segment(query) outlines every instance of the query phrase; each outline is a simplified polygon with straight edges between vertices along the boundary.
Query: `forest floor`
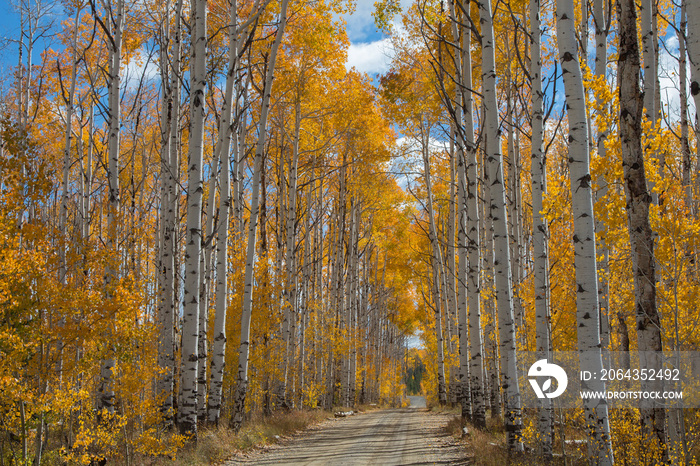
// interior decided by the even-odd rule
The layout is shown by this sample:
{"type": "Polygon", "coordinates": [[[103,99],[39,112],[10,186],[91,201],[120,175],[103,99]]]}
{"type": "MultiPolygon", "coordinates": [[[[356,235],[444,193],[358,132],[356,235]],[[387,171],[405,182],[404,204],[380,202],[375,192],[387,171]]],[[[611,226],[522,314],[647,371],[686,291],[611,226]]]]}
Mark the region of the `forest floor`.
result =
{"type": "Polygon", "coordinates": [[[370,411],[342,418],[330,418],[300,433],[255,451],[240,454],[230,459],[224,465],[346,465],[350,466],[369,465],[407,465],[430,464],[472,465],[472,461],[463,445],[458,442],[450,432],[448,427],[456,417],[449,413],[431,413],[425,407],[425,399],[421,397],[411,397],[412,406],[408,408],[370,411]]]}

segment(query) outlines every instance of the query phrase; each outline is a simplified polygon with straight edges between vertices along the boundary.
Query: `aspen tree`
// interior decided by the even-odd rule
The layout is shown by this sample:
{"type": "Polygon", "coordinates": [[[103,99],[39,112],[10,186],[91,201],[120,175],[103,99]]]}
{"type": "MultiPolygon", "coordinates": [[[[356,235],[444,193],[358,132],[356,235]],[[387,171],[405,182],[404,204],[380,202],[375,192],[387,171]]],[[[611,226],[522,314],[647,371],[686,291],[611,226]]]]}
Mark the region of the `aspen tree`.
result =
{"type": "MultiPolygon", "coordinates": [[[[646,118],[651,124],[651,131],[654,132],[657,125],[657,117],[659,109],[657,107],[657,84],[658,80],[657,73],[658,64],[657,50],[656,11],[655,0],[641,0],[640,5],[641,42],[643,61],[643,96],[644,114],[646,118]]],[[[652,191],[654,187],[654,183],[649,181],[649,191],[655,204],[659,203],[658,194],[652,191]]],[[[659,171],[663,172],[663,167],[659,165],[659,171]]],[[[663,163],[660,159],[657,163],[663,163]]],[[[653,158],[657,158],[656,154],[653,158]]]]}
{"type": "MultiPolygon", "coordinates": [[[[587,119],[583,84],[575,34],[573,0],[557,0],[556,14],[557,20],[557,39],[564,80],[569,122],[568,150],[572,197],[574,232],[574,257],[577,288],[576,298],[577,310],[577,331],[581,370],[600,373],[603,367],[601,354],[594,224],[590,169],[587,119]]],[[[601,466],[612,465],[614,461],[610,440],[610,432],[607,403],[595,399],[584,401],[584,412],[591,437],[592,460],[601,466]]],[[[592,380],[583,383],[582,388],[597,391],[605,390],[605,381],[592,380]]]]}
{"type": "MultiPolygon", "coordinates": [[[[619,0],[618,5],[618,14],[620,21],[620,37],[618,67],[618,78],[620,109],[620,136],[623,171],[627,204],[627,214],[633,263],[637,333],[641,367],[660,372],[663,366],[661,323],[656,304],[656,280],[654,250],[654,235],[649,222],[650,190],[647,186],[642,145],[642,108],[644,97],[639,88],[639,78],[640,64],[637,38],[636,7],[633,0],[619,0]]],[[[646,439],[653,436],[662,450],[661,462],[667,462],[668,456],[664,408],[652,401],[642,400],[640,404],[642,433],[646,439]]],[[[642,390],[663,392],[663,380],[642,380],[642,390]]]]}
{"type": "MultiPolygon", "coordinates": [[[[67,261],[66,257],[67,241],[67,228],[69,193],[68,186],[71,162],[70,157],[72,142],[74,105],[77,76],[78,53],[77,48],[77,41],[79,22],[79,16],[82,8],[78,7],[76,9],[72,45],[71,79],[68,98],[66,102],[66,127],[62,178],[61,187],[61,203],[59,217],[59,231],[61,235],[59,249],[59,264],[58,279],[60,284],[64,286],[67,285],[67,261]]],[[[59,340],[57,343],[58,356],[57,357],[57,370],[59,378],[62,378],[63,343],[59,340]]],[[[65,319],[61,318],[61,326],[65,319]]]]}
{"type": "Polygon", "coordinates": [[[500,140],[498,126],[498,108],[496,98],[496,79],[493,22],[490,0],[477,1],[482,25],[482,73],[485,115],[486,151],[489,169],[490,197],[490,212],[493,219],[494,233],[494,266],[496,285],[496,297],[498,313],[502,385],[504,392],[505,416],[508,450],[518,452],[524,448],[521,439],[522,419],[520,393],[518,383],[515,329],[511,275],[511,261],[508,240],[508,233],[505,200],[505,187],[503,177],[503,162],[500,147],[500,140]]]}
{"type": "Polygon", "coordinates": [[[77,75],[77,66],[78,60],[77,41],[79,22],[79,16],[82,8],[76,8],[72,48],[71,78],[68,98],[66,104],[66,127],[62,177],[61,188],[61,204],[59,218],[59,230],[62,236],[62,243],[59,249],[59,282],[63,285],[67,285],[66,243],[69,193],[68,190],[68,183],[71,163],[70,158],[73,130],[72,126],[73,122],[74,104],[77,75]]]}
{"type": "Polygon", "coordinates": [[[693,191],[691,179],[691,170],[692,172],[689,138],[688,111],[687,72],[687,53],[686,49],[687,21],[687,6],[685,1],[681,1],[680,19],[678,35],[679,47],[679,79],[680,115],[680,130],[681,134],[680,138],[682,162],[682,183],[685,188],[686,202],[687,207],[696,215],[693,199],[693,191]]]}
{"type": "Polygon", "coordinates": [[[690,79],[691,77],[690,90],[691,94],[695,102],[696,112],[696,123],[699,119],[697,115],[700,110],[700,3],[688,0],[682,0],[682,4],[686,5],[687,23],[687,40],[686,42],[688,59],[690,67],[690,79]]]}
{"type": "Polygon", "coordinates": [[[641,45],[644,70],[643,74],[644,92],[643,96],[644,114],[648,121],[652,122],[652,130],[656,125],[655,96],[656,74],[656,62],[654,42],[653,25],[653,0],[642,0],[640,3],[641,45]]]}
{"type": "MultiPolygon", "coordinates": [[[[697,126],[700,119],[698,115],[700,107],[700,3],[687,0],[682,0],[682,4],[686,6],[687,21],[686,25],[687,29],[686,45],[687,57],[690,69],[690,93],[694,100],[696,110],[695,121],[697,126]]],[[[696,176],[696,191],[700,186],[700,176],[696,176]]],[[[697,194],[695,204],[696,214],[700,209],[698,207],[697,194]]],[[[696,144],[698,152],[700,154],[700,144],[696,144]]],[[[700,163],[696,165],[700,166],[700,163]]]]}
{"type": "Polygon", "coordinates": [[[299,143],[301,128],[301,95],[297,95],[294,107],[294,131],[291,158],[289,162],[288,198],[289,202],[286,209],[285,222],[286,237],[285,252],[285,287],[282,299],[283,317],[283,328],[285,348],[283,358],[283,377],[280,391],[283,405],[288,406],[293,403],[287,393],[288,378],[294,352],[294,347],[292,339],[295,332],[295,325],[297,313],[297,300],[295,283],[297,272],[295,253],[296,241],[296,231],[295,227],[297,214],[297,187],[299,156],[299,143]]]}
{"type": "Polygon", "coordinates": [[[178,421],[180,432],[197,438],[197,400],[198,348],[200,300],[200,262],[202,229],[201,222],[203,189],[202,166],[204,134],[206,70],[207,16],[207,0],[192,0],[193,27],[190,81],[190,107],[191,121],[188,153],[187,218],[185,261],[184,309],[182,330],[181,371],[182,401],[178,408],[178,421]]]}
{"type": "MultiPolygon", "coordinates": [[[[531,52],[530,73],[532,101],[531,172],[532,181],[533,249],[534,267],[536,346],[538,360],[544,358],[549,359],[551,345],[550,338],[550,328],[548,242],[547,222],[543,214],[543,199],[547,191],[546,158],[543,147],[544,131],[544,115],[542,83],[540,5],[540,0],[530,0],[530,48],[531,52]]],[[[553,404],[550,398],[539,399],[537,428],[540,436],[540,454],[547,459],[552,457],[553,404]]]]}
{"type": "MultiPolygon", "coordinates": [[[[464,238],[466,242],[467,256],[464,261],[460,258],[460,265],[463,261],[467,267],[466,271],[468,307],[469,349],[470,358],[469,367],[472,410],[472,422],[478,427],[486,427],[485,408],[485,390],[483,354],[483,343],[481,329],[481,292],[480,221],[478,194],[478,180],[477,149],[474,143],[471,44],[471,31],[463,27],[462,34],[462,93],[464,140],[464,159],[463,163],[466,173],[459,176],[462,189],[463,209],[466,209],[466,233],[464,238]]],[[[463,3],[463,18],[470,10],[470,0],[463,3]]]]}
{"type": "Polygon", "coordinates": [[[444,362],[444,348],[442,322],[441,299],[441,275],[442,255],[440,245],[437,236],[437,231],[435,223],[435,217],[429,159],[429,135],[423,121],[421,121],[421,142],[424,170],[424,175],[427,194],[427,200],[426,204],[429,224],[429,236],[431,247],[432,287],[432,293],[435,318],[435,323],[437,347],[437,357],[438,397],[440,405],[445,405],[447,401],[444,362]]]}
{"type": "Polygon", "coordinates": [[[242,309],[241,332],[236,382],[230,426],[237,431],[241,428],[245,409],[245,402],[248,386],[248,373],[250,341],[250,326],[252,307],[253,277],[259,207],[260,174],[263,169],[262,160],[267,130],[267,120],[269,112],[271,91],[277,54],[282,38],[286,24],[288,0],[281,1],[278,25],[274,41],[269,56],[263,89],[260,118],[258,125],[258,140],[255,152],[252,186],[251,211],[248,228],[248,242],[247,246],[242,309]]]}
{"type": "MultiPolygon", "coordinates": [[[[238,100],[240,82],[239,69],[239,33],[237,9],[237,2],[233,1],[230,7],[230,22],[228,29],[229,60],[225,88],[225,94],[218,134],[216,150],[220,163],[219,181],[220,191],[218,212],[219,218],[216,235],[216,290],[215,317],[212,348],[209,391],[207,401],[207,419],[210,423],[218,424],[220,416],[226,345],[226,319],[228,303],[228,250],[229,216],[231,208],[230,152],[234,125],[239,128],[245,124],[236,120],[234,109],[239,111],[238,100]]],[[[237,166],[239,147],[235,139],[233,145],[234,152],[233,156],[237,166]]]]}
{"type": "MultiPolygon", "coordinates": [[[[601,343],[604,350],[609,349],[610,345],[610,325],[609,286],[607,278],[609,253],[606,238],[604,234],[600,244],[600,253],[601,260],[598,266],[599,272],[599,304],[601,335],[601,343]]],[[[599,79],[606,80],[607,70],[607,38],[610,21],[606,12],[604,0],[594,0],[593,11],[593,18],[595,29],[595,42],[596,46],[595,65],[595,76],[599,79]]],[[[608,133],[607,128],[597,128],[597,153],[600,158],[605,160],[607,153],[606,141],[608,133]]],[[[599,199],[604,199],[608,192],[608,185],[604,175],[597,180],[599,187],[595,195],[599,199]]],[[[599,111],[606,111],[606,103],[602,94],[598,93],[596,97],[596,104],[599,111]]],[[[604,220],[598,220],[595,227],[600,231],[606,232],[607,227],[604,220]]]]}
{"type": "Polygon", "coordinates": [[[458,3],[453,0],[450,4],[450,17],[453,43],[457,48],[454,53],[456,90],[456,102],[454,109],[455,134],[457,145],[456,157],[458,245],[459,261],[457,279],[460,350],[460,382],[462,386],[462,418],[466,419],[471,409],[471,422],[478,427],[486,427],[483,370],[483,346],[481,337],[479,222],[477,196],[475,192],[477,185],[477,171],[476,150],[473,139],[472,94],[471,31],[464,25],[471,2],[458,3]]]}
{"type": "MultiPolygon", "coordinates": [[[[108,115],[108,153],[107,174],[109,206],[107,210],[107,235],[106,246],[109,251],[115,251],[118,243],[118,222],[120,202],[119,171],[121,110],[120,103],[121,78],[120,73],[122,50],[122,39],[124,24],[124,0],[116,0],[116,5],[109,3],[107,12],[109,17],[106,25],[100,20],[100,24],[107,38],[109,54],[107,72],[109,110],[108,115]]],[[[112,371],[115,364],[114,356],[110,356],[102,360],[100,371],[100,383],[98,389],[98,407],[110,414],[114,414],[114,390],[112,376],[112,371]]],[[[108,264],[105,276],[106,293],[109,299],[111,295],[110,287],[114,285],[119,275],[113,264],[108,264]]],[[[94,3],[91,3],[93,14],[97,20],[98,16],[94,3]]]]}
{"type": "Polygon", "coordinates": [[[175,354],[175,314],[177,295],[176,288],[176,225],[178,189],[177,189],[180,101],[180,81],[181,19],[183,0],[177,0],[174,13],[174,31],[171,39],[169,27],[170,4],[168,1],[164,22],[168,25],[161,34],[165,36],[161,44],[161,76],[163,92],[163,101],[161,137],[161,170],[162,190],[161,223],[162,235],[160,257],[161,263],[160,284],[158,365],[165,371],[157,383],[157,393],[163,397],[161,408],[165,423],[168,427],[172,422],[174,403],[173,399],[175,354]],[[169,57],[167,47],[172,39],[172,61],[169,57]]]}
{"type": "Polygon", "coordinates": [[[212,260],[214,241],[214,214],[216,202],[216,187],[219,170],[219,151],[215,149],[213,158],[211,162],[207,204],[205,228],[201,236],[199,294],[198,350],[197,355],[198,359],[197,382],[197,415],[199,421],[205,421],[207,416],[207,365],[209,348],[208,339],[209,306],[210,288],[209,284],[212,279],[213,267],[212,260]]]}
{"type": "MultiPolygon", "coordinates": [[[[484,330],[486,351],[488,355],[488,363],[484,365],[487,378],[484,384],[485,390],[489,392],[488,401],[492,418],[499,418],[502,411],[502,401],[500,387],[499,358],[499,348],[497,340],[497,325],[498,321],[493,299],[486,299],[484,305],[486,313],[489,317],[484,330]]],[[[494,279],[494,255],[493,220],[489,206],[490,192],[490,186],[488,168],[482,163],[480,181],[481,195],[476,198],[482,203],[483,221],[481,228],[484,236],[480,243],[484,245],[483,253],[480,257],[480,269],[484,271],[484,279],[481,284],[492,293],[495,288],[494,279]]]]}

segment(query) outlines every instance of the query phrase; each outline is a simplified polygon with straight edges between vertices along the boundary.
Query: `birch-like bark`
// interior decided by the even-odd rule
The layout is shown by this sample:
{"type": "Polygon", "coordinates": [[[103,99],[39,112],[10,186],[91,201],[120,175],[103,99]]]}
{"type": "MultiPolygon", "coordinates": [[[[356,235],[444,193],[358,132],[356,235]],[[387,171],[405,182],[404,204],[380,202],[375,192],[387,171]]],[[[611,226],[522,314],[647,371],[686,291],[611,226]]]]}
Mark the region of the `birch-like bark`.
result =
{"type": "MultiPolygon", "coordinates": [[[[639,89],[639,78],[640,64],[637,37],[637,18],[634,0],[618,0],[618,15],[620,22],[620,34],[618,66],[618,77],[620,112],[619,120],[623,171],[627,204],[628,223],[633,262],[638,348],[640,352],[640,366],[657,371],[663,368],[662,343],[660,318],[656,306],[656,287],[654,249],[654,236],[649,222],[650,190],[647,185],[642,144],[642,107],[644,98],[639,89]]],[[[647,441],[655,440],[662,449],[662,457],[656,459],[664,463],[668,458],[664,408],[652,400],[641,400],[640,405],[642,433],[647,441]]],[[[663,380],[642,380],[642,390],[659,392],[663,391],[663,380]]]]}
{"type": "MultiPolygon", "coordinates": [[[[521,249],[522,243],[520,233],[520,155],[516,135],[514,120],[515,107],[513,93],[513,87],[518,85],[515,83],[508,87],[507,96],[506,120],[504,125],[508,128],[507,145],[507,164],[503,165],[508,167],[508,182],[506,192],[506,196],[508,211],[508,225],[511,266],[511,280],[513,292],[513,309],[516,328],[516,335],[520,336],[520,341],[526,344],[526,334],[524,312],[521,300],[517,291],[521,278],[521,249]]],[[[508,82],[512,81],[512,71],[509,67],[507,75],[508,82]]]]}
{"type": "Polygon", "coordinates": [[[286,231],[285,256],[285,287],[282,305],[284,322],[283,323],[284,342],[283,375],[282,384],[280,391],[283,406],[290,407],[293,403],[293,397],[288,397],[287,388],[290,368],[295,350],[292,343],[292,335],[294,334],[297,311],[296,296],[297,291],[295,285],[297,267],[295,255],[296,235],[295,229],[297,209],[297,180],[299,152],[299,144],[301,128],[301,103],[299,95],[295,104],[295,126],[292,152],[289,169],[288,192],[289,201],[286,211],[285,227],[286,231]]]}
{"type": "MultiPolygon", "coordinates": [[[[458,202],[457,207],[459,267],[457,274],[460,351],[460,381],[465,391],[462,395],[462,414],[463,420],[471,410],[471,421],[478,429],[486,426],[485,414],[483,348],[481,331],[480,262],[480,237],[477,186],[477,162],[473,136],[474,131],[473,118],[471,47],[471,31],[458,21],[457,9],[454,0],[450,5],[453,43],[462,45],[455,54],[455,72],[457,84],[457,105],[455,105],[455,114],[457,145],[457,172],[458,202]],[[470,393],[466,392],[468,386],[470,393]]],[[[461,18],[470,7],[468,0],[461,7],[461,18]]]]}
{"type": "MultiPolygon", "coordinates": [[[[574,26],[574,9],[573,0],[557,0],[557,37],[564,81],[569,120],[569,166],[571,181],[574,233],[575,270],[577,286],[577,305],[578,345],[581,369],[599,374],[603,367],[601,354],[595,238],[587,121],[584,91],[574,26]]],[[[613,461],[607,403],[596,400],[585,400],[584,412],[591,438],[591,445],[594,455],[593,461],[600,466],[612,465],[613,461]]],[[[582,390],[605,391],[605,382],[600,380],[582,381],[582,390]]]]}
{"type": "MultiPolygon", "coordinates": [[[[235,104],[234,89],[238,72],[238,39],[237,2],[231,2],[229,33],[229,66],[226,79],[224,103],[220,121],[217,151],[219,155],[220,167],[219,223],[217,228],[216,249],[216,297],[214,330],[213,334],[209,392],[207,400],[207,418],[210,423],[218,424],[220,416],[226,345],[226,318],[228,302],[228,244],[229,216],[231,208],[230,152],[231,146],[235,104]]],[[[238,160],[238,145],[234,142],[234,160],[238,160]]]]}
{"type": "Polygon", "coordinates": [[[197,436],[197,392],[200,295],[200,258],[202,243],[202,227],[201,223],[203,190],[202,167],[204,136],[206,69],[207,21],[207,0],[192,0],[193,23],[191,67],[190,76],[191,100],[190,107],[191,119],[188,158],[187,226],[186,231],[184,305],[182,334],[181,367],[182,402],[179,406],[178,419],[180,433],[197,436]]]}
{"type": "Polygon", "coordinates": [[[687,6],[685,1],[681,1],[680,21],[678,34],[679,48],[679,71],[680,119],[680,126],[681,136],[680,140],[681,148],[682,170],[682,182],[685,189],[686,205],[690,212],[694,214],[693,192],[691,180],[691,173],[692,169],[689,139],[688,110],[687,75],[686,44],[687,6]]]}
{"type": "Polygon", "coordinates": [[[652,129],[655,125],[655,94],[656,76],[655,53],[653,41],[654,37],[652,29],[653,7],[653,0],[641,0],[640,5],[641,42],[644,71],[643,73],[644,91],[643,97],[644,115],[648,121],[652,121],[652,129]]]}
{"type": "MultiPolygon", "coordinates": [[[[548,236],[547,221],[543,213],[543,200],[547,189],[546,166],[546,157],[543,146],[544,130],[544,114],[541,72],[541,45],[540,0],[530,0],[530,26],[531,52],[530,75],[532,91],[532,112],[531,163],[532,193],[534,281],[535,295],[535,323],[537,359],[550,359],[550,322],[548,264],[548,236]]],[[[550,398],[539,399],[537,427],[539,436],[539,453],[546,458],[552,458],[553,403],[550,398]]]]}
{"type": "Polygon", "coordinates": [[[435,317],[435,322],[437,346],[438,380],[438,399],[441,406],[444,406],[447,402],[447,397],[445,380],[444,357],[444,346],[442,328],[442,314],[441,310],[442,304],[440,283],[442,274],[440,268],[442,260],[442,255],[438,239],[434,213],[432,187],[429,162],[429,139],[426,133],[424,125],[421,125],[421,131],[425,184],[426,184],[428,217],[429,219],[429,232],[431,247],[431,258],[433,287],[432,292],[435,317]]]}
{"type": "MultiPolygon", "coordinates": [[[[643,98],[644,114],[646,118],[651,124],[651,132],[653,133],[656,126],[657,115],[656,102],[657,69],[655,40],[654,25],[655,16],[654,7],[654,0],[641,0],[640,4],[641,28],[641,40],[643,64],[644,69],[643,74],[643,79],[644,91],[643,98]]],[[[653,198],[653,203],[658,204],[658,195],[651,192],[654,187],[654,183],[649,180],[649,191],[653,198]]]]}
{"type": "Polygon", "coordinates": [[[71,78],[68,99],[66,103],[66,125],[64,151],[62,183],[61,184],[61,204],[59,216],[59,230],[61,234],[61,244],[59,250],[59,283],[63,285],[67,285],[67,266],[66,262],[67,234],[66,228],[68,216],[68,202],[69,198],[68,189],[68,184],[70,169],[70,154],[72,142],[72,135],[73,131],[72,127],[74,99],[75,93],[77,73],[77,41],[79,16],[81,9],[76,7],[76,12],[73,36],[72,41],[72,55],[71,78]]]}
{"type": "Polygon", "coordinates": [[[209,197],[207,205],[205,230],[201,236],[199,291],[199,318],[197,392],[197,414],[199,421],[205,421],[207,417],[207,372],[206,368],[209,350],[208,337],[209,306],[210,288],[209,284],[212,279],[213,268],[212,257],[214,242],[214,214],[216,202],[216,181],[219,171],[219,150],[215,147],[214,156],[211,163],[210,175],[208,191],[209,197]]]}
{"type": "MultiPolygon", "coordinates": [[[[686,5],[687,21],[687,32],[686,41],[688,62],[690,67],[690,92],[694,100],[696,109],[695,122],[697,128],[700,124],[700,118],[698,114],[700,107],[700,3],[686,0],[682,3],[686,5]]],[[[700,191],[700,162],[696,163],[696,176],[695,183],[696,193],[700,191]]],[[[700,203],[695,195],[695,211],[700,213],[700,203]]],[[[696,144],[696,151],[700,155],[700,144],[696,144]]]]}
{"type": "Polygon", "coordinates": [[[505,186],[503,182],[503,162],[500,147],[498,112],[496,93],[496,74],[493,23],[490,0],[477,1],[479,9],[482,27],[482,59],[483,101],[485,112],[486,151],[489,168],[490,198],[490,208],[494,230],[494,265],[498,313],[501,368],[505,410],[505,419],[508,450],[513,452],[522,451],[523,447],[521,438],[522,420],[520,393],[518,383],[515,329],[511,275],[511,261],[508,240],[505,194],[505,186]]]}
{"type": "MultiPolygon", "coordinates": [[[[481,287],[480,226],[478,192],[478,178],[477,149],[474,142],[472,79],[471,36],[469,29],[462,29],[462,71],[463,89],[462,93],[464,140],[464,164],[466,164],[466,179],[462,177],[459,182],[463,187],[463,206],[466,210],[466,242],[467,256],[464,262],[468,268],[466,272],[468,305],[469,351],[470,356],[469,367],[472,410],[472,422],[477,427],[486,427],[485,409],[486,405],[483,354],[483,342],[481,330],[481,287]]],[[[470,2],[466,1],[464,10],[469,11],[470,2]]]]}
{"type": "Polygon", "coordinates": [[[248,384],[248,372],[253,285],[253,278],[259,208],[260,175],[262,170],[262,159],[267,131],[267,121],[269,112],[271,91],[277,54],[282,38],[286,24],[288,0],[282,0],[280,7],[280,15],[275,39],[271,49],[264,82],[258,133],[258,140],[255,153],[252,188],[251,211],[249,222],[242,307],[241,330],[237,375],[237,386],[234,394],[232,414],[230,425],[233,430],[238,431],[242,425],[245,411],[245,402],[248,384]]]}
{"type": "MultiPolygon", "coordinates": [[[[605,234],[604,233],[600,242],[599,256],[601,260],[598,265],[599,275],[599,305],[601,336],[601,343],[603,350],[609,350],[610,344],[609,286],[607,276],[609,253],[605,234]]],[[[594,0],[593,16],[595,31],[596,54],[595,59],[595,76],[605,81],[607,73],[607,36],[609,28],[609,19],[605,9],[604,0],[594,0]]],[[[605,161],[607,154],[606,142],[608,133],[607,128],[601,127],[597,129],[597,152],[599,157],[605,161]]],[[[602,199],[607,195],[608,185],[605,176],[600,176],[597,182],[599,187],[595,195],[597,199],[602,199]]],[[[596,95],[598,109],[602,112],[607,112],[607,104],[603,95],[600,93],[596,95]]],[[[596,222],[596,230],[606,233],[607,227],[603,219],[596,222]]]]}
{"type": "MultiPolygon", "coordinates": [[[[168,58],[167,44],[161,44],[162,49],[161,54],[162,78],[164,91],[162,117],[161,177],[163,185],[162,191],[161,226],[163,233],[161,248],[161,256],[159,326],[159,341],[158,364],[164,371],[157,383],[157,393],[162,397],[161,408],[166,426],[171,425],[174,412],[174,402],[173,398],[175,362],[175,314],[177,294],[176,279],[176,250],[178,190],[178,158],[180,102],[180,90],[181,19],[183,0],[177,0],[175,11],[174,32],[172,36],[172,60],[168,58]]],[[[165,22],[169,24],[167,16],[165,22]]]]}
{"type": "MultiPolygon", "coordinates": [[[[61,285],[67,286],[67,261],[66,259],[68,238],[67,233],[68,205],[69,197],[68,185],[70,170],[70,153],[72,144],[73,122],[73,109],[77,76],[77,64],[78,60],[77,47],[78,23],[81,9],[79,6],[76,11],[72,44],[71,82],[68,97],[66,104],[66,125],[62,181],[61,184],[61,203],[59,215],[59,229],[60,235],[58,280],[61,285]]],[[[60,338],[56,343],[57,347],[57,358],[56,369],[60,382],[62,378],[63,352],[63,342],[60,338]]],[[[60,326],[64,324],[65,319],[61,318],[60,326]]]]}
{"type": "MultiPolygon", "coordinates": [[[[502,408],[502,401],[500,389],[499,352],[496,334],[497,317],[493,299],[486,299],[485,304],[485,311],[489,318],[484,329],[486,352],[489,358],[485,364],[486,379],[484,383],[485,391],[488,391],[488,401],[491,417],[500,419],[502,408]]],[[[483,234],[483,254],[481,258],[481,269],[484,273],[482,284],[486,290],[494,290],[494,256],[493,223],[489,208],[490,190],[488,170],[483,163],[480,169],[482,176],[480,186],[483,195],[477,197],[481,204],[482,211],[484,211],[482,228],[483,234]]]]}
{"type": "MultiPolygon", "coordinates": [[[[116,7],[115,22],[109,21],[110,31],[106,31],[110,35],[109,48],[108,85],[109,117],[108,148],[108,160],[107,169],[109,206],[107,216],[107,233],[106,249],[115,253],[118,243],[118,221],[120,200],[119,175],[120,131],[120,76],[122,36],[124,24],[124,0],[117,0],[116,7]]],[[[115,364],[115,358],[112,355],[101,361],[100,378],[98,389],[98,406],[110,414],[114,413],[115,396],[112,378],[112,371],[115,364]]],[[[111,296],[110,286],[118,277],[118,272],[113,265],[108,265],[106,272],[106,287],[108,300],[111,296]]]]}
{"type": "Polygon", "coordinates": [[[698,118],[697,113],[700,108],[700,2],[684,0],[686,6],[687,18],[687,51],[691,77],[690,90],[696,105],[696,122],[698,118]]]}

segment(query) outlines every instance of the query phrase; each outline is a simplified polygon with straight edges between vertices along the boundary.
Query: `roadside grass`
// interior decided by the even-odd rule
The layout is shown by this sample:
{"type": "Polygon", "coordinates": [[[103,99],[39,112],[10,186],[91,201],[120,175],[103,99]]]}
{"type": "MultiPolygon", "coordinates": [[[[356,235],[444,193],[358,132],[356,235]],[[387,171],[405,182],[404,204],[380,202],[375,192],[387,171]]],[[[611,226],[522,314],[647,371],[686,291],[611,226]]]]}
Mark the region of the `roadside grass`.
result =
{"type": "MultiPolygon", "coordinates": [[[[507,450],[505,430],[501,420],[487,415],[487,428],[479,430],[469,423],[465,424],[468,430],[467,436],[462,436],[462,425],[458,409],[455,418],[449,421],[445,428],[446,432],[462,444],[468,452],[475,466],[530,466],[537,465],[560,466],[589,466],[586,457],[586,443],[576,439],[582,439],[586,436],[583,430],[575,427],[566,427],[563,433],[567,441],[564,445],[564,451],[562,451],[561,431],[560,426],[556,426],[556,434],[553,448],[554,456],[550,462],[546,461],[537,454],[533,439],[525,439],[525,452],[515,455],[509,455],[507,450]]],[[[526,416],[526,425],[528,420],[526,416]]]]}
{"type": "Polygon", "coordinates": [[[183,450],[179,451],[175,459],[157,458],[141,458],[138,464],[153,466],[199,466],[217,464],[222,464],[236,453],[243,452],[275,443],[281,437],[296,433],[333,415],[329,411],[317,410],[296,410],[276,412],[266,417],[259,413],[255,414],[243,427],[237,434],[227,427],[222,426],[218,427],[204,428],[200,430],[198,442],[188,444],[183,450]]]}

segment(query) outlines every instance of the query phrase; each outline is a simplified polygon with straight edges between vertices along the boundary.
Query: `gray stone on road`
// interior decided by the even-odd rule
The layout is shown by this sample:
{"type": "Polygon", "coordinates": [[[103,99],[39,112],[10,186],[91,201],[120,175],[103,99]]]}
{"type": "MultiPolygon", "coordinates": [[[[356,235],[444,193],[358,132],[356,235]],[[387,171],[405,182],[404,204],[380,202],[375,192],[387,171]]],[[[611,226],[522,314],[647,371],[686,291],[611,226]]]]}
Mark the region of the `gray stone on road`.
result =
{"type": "Polygon", "coordinates": [[[427,413],[424,397],[411,397],[411,408],[372,411],[344,418],[330,418],[302,433],[245,456],[240,455],[227,462],[226,466],[243,465],[339,466],[446,465],[465,465],[472,464],[463,445],[459,445],[446,431],[445,427],[454,415],[427,413]]]}

